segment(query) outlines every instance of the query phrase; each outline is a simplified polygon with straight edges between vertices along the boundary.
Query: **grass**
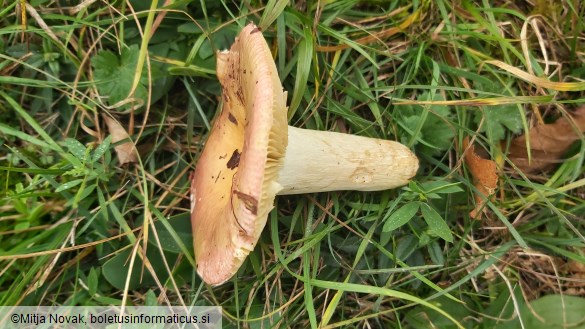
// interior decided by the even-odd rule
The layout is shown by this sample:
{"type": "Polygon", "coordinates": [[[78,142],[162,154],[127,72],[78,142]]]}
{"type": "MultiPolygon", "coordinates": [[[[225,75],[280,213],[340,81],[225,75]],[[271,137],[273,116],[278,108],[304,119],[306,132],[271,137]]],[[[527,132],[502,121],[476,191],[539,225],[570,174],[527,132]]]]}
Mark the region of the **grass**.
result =
{"type": "Polygon", "coordinates": [[[513,138],[540,123],[548,123],[584,104],[585,8],[580,1],[505,2],[501,1],[305,1],[301,2],[173,1],[82,2],[73,8],[66,2],[41,1],[2,3],[0,17],[0,305],[223,305],[225,327],[494,328],[554,328],[553,322],[581,307],[585,293],[585,208],[584,151],[583,134],[561,163],[546,171],[524,174],[507,157],[507,146],[513,138]],[[204,285],[195,272],[189,218],[189,178],[219,105],[220,88],[215,75],[215,50],[228,48],[241,27],[251,20],[259,24],[272,49],[284,87],[289,93],[289,124],[297,127],[336,131],[400,141],[415,151],[422,165],[411,185],[390,191],[363,193],[347,191],[277,198],[260,242],[233,280],[217,288],[204,285]],[[485,204],[478,219],[470,218],[478,191],[462,148],[465,137],[499,166],[497,192],[485,204]],[[119,152],[125,141],[110,135],[104,116],[115,119],[136,145],[137,161],[121,165],[119,152]]]}

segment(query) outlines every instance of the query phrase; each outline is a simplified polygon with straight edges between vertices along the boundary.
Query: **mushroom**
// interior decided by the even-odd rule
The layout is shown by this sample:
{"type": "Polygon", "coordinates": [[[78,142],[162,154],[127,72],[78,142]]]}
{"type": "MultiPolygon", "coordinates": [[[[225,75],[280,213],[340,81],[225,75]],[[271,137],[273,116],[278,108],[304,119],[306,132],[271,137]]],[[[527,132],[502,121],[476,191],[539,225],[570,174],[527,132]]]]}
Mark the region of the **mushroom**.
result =
{"type": "Polygon", "coordinates": [[[215,121],[191,179],[191,218],[193,229],[197,272],[206,283],[217,286],[233,276],[254,248],[265,225],[276,195],[295,194],[342,190],[358,190],[362,191],[385,190],[404,185],[414,176],[418,168],[418,159],[408,148],[397,142],[332,132],[308,130],[287,126],[286,93],[283,89],[269,48],[258,27],[250,23],[241,32],[230,49],[217,54],[217,75],[222,87],[222,109],[215,121]]]}

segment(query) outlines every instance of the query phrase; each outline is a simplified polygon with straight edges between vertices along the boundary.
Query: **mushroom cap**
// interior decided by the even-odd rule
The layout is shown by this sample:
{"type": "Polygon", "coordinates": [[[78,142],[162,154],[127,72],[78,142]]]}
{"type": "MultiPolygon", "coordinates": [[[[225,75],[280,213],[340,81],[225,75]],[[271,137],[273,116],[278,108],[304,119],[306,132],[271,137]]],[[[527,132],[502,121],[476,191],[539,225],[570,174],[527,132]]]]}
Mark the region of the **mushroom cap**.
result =
{"type": "Polygon", "coordinates": [[[215,121],[191,179],[191,219],[193,228],[195,253],[198,273],[205,282],[212,285],[219,285],[233,276],[242,264],[249,253],[253,250],[266,223],[268,214],[272,208],[275,196],[282,188],[276,181],[282,164],[288,140],[286,98],[269,48],[259,29],[253,24],[249,24],[242,30],[229,50],[217,53],[217,75],[222,87],[222,109],[215,121]]]}

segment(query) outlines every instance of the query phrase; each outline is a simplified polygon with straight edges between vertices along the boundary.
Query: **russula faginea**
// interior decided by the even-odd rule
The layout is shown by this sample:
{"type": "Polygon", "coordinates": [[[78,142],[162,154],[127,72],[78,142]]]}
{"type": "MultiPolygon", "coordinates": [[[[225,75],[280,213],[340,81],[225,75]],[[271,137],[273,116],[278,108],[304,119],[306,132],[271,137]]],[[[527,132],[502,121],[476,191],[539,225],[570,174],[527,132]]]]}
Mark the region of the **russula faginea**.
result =
{"type": "Polygon", "coordinates": [[[343,190],[358,190],[362,191],[383,190],[405,185],[418,169],[418,159],[409,149],[400,143],[333,132],[315,131],[289,127],[287,121],[286,93],[283,89],[269,48],[259,29],[252,23],[241,31],[230,50],[217,53],[217,75],[222,86],[223,107],[213,126],[192,177],[191,188],[191,215],[197,271],[205,282],[212,285],[221,284],[232,277],[255,246],[265,225],[276,195],[343,190]]]}

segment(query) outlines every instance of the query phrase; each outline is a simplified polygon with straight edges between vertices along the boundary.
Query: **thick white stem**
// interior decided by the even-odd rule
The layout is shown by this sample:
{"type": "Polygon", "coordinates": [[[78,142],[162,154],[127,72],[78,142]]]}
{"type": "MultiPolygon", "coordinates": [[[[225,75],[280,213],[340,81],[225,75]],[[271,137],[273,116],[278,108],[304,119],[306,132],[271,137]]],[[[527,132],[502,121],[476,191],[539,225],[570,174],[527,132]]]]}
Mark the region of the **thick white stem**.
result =
{"type": "Polygon", "coordinates": [[[418,158],[405,146],[396,142],[333,132],[317,131],[297,128],[288,126],[288,144],[283,167],[279,174],[278,183],[284,188],[277,194],[281,195],[343,190],[352,190],[369,191],[390,189],[407,184],[411,178],[415,175],[418,168],[418,158]]]}

